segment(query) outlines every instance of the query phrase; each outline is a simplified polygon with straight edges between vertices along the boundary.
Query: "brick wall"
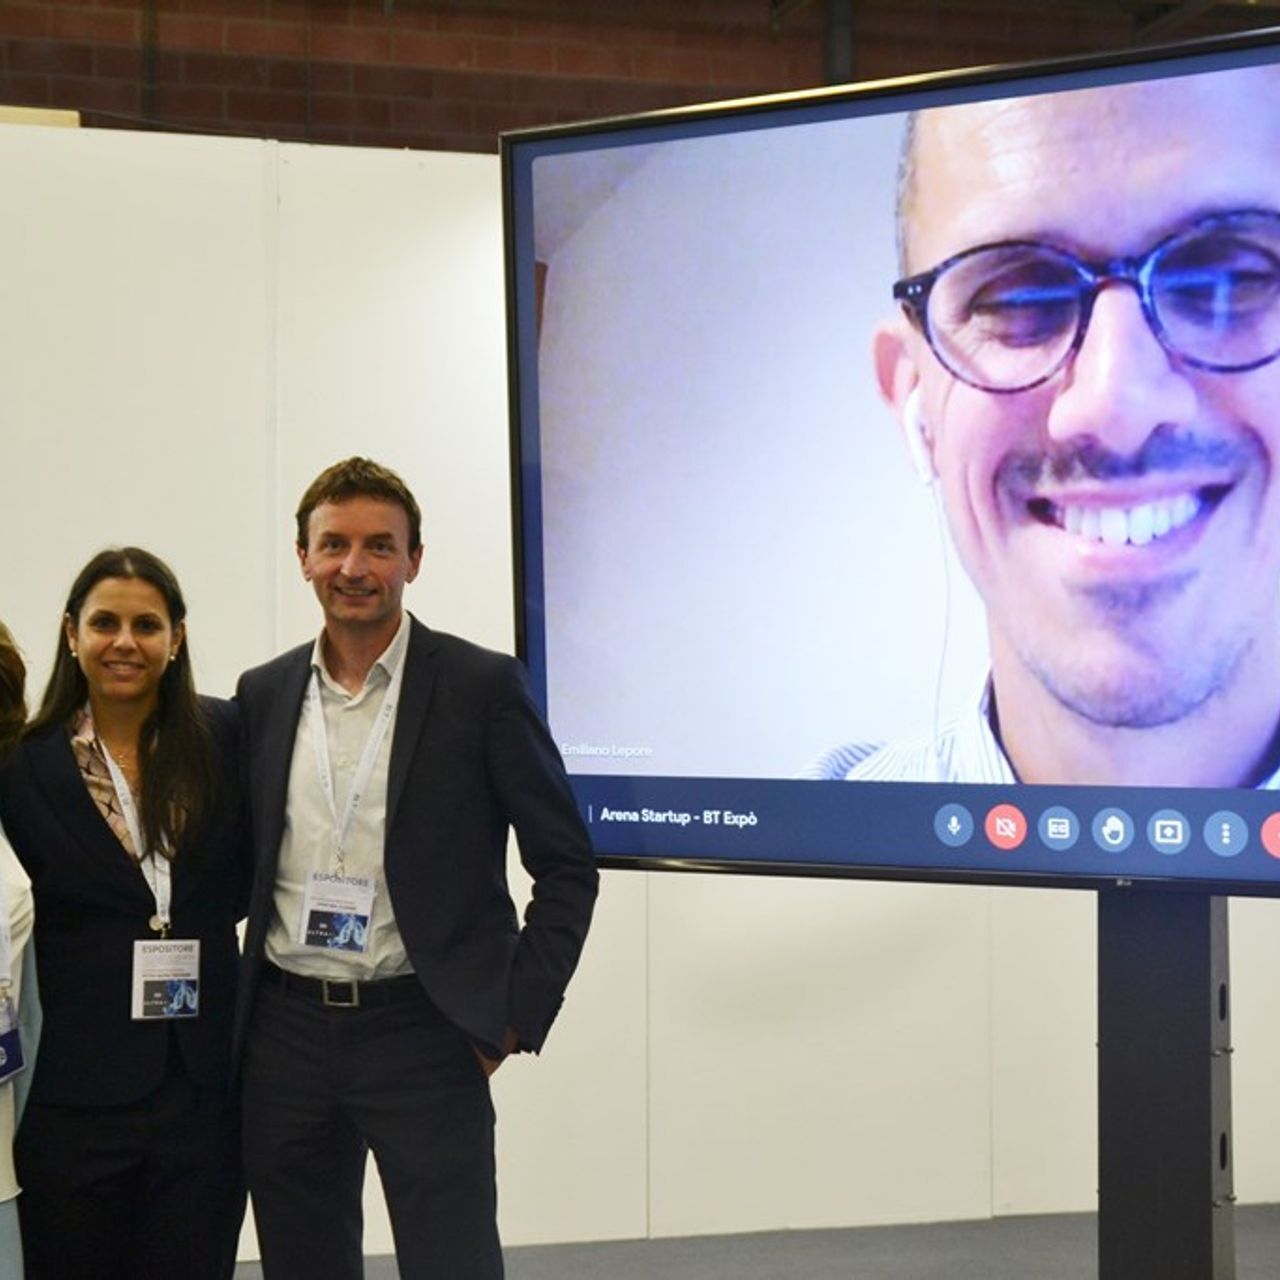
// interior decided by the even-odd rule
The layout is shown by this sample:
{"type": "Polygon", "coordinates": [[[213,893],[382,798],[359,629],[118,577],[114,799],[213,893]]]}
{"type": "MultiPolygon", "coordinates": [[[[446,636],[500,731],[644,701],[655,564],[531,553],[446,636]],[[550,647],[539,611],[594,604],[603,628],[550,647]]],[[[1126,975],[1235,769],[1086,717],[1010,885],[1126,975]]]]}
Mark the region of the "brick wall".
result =
{"type": "MultiPolygon", "coordinates": [[[[795,6],[774,29],[766,0],[282,0],[0,0],[0,104],[78,108],[89,125],[203,130],[291,139],[490,152],[505,129],[821,85],[824,65],[824,0],[795,6]]],[[[855,79],[870,79],[936,69],[1121,48],[1141,38],[1141,23],[1174,5],[1135,6],[1130,0],[852,0],[855,79]]],[[[1226,5],[1175,31],[1178,38],[1260,26],[1268,11],[1226,5]]]]}

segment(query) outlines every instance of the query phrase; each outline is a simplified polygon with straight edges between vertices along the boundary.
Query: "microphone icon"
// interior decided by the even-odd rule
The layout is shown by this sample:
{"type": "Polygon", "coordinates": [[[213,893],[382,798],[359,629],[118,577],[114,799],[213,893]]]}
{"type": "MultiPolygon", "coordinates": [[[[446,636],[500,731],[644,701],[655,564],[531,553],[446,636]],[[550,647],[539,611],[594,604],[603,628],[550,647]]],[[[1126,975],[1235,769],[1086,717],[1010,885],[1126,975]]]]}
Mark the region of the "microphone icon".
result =
{"type": "Polygon", "coordinates": [[[940,842],[950,848],[959,848],[966,844],[973,834],[973,823],[971,815],[963,806],[956,804],[945,804],[936,811],[933,818],[933,832],[940,842]]]}

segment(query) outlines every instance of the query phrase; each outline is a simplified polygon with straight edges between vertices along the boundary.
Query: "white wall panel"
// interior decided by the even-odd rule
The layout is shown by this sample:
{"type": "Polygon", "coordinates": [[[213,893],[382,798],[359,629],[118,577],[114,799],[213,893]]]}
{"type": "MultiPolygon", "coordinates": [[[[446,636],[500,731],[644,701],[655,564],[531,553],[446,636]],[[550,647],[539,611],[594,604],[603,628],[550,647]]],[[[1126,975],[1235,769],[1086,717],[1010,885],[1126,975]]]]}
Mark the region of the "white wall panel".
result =
{"type": "Polygon", "coordinates": [[[3,423],[3,500],[0,512],[11,563],[0,609],[25,648],[37,696],[51,665],[58,621],[72,577],[104,545],[136,542],[162,555],[178,573],[188,598],[190,639],[202,688],[227,694],[239,669],[273,642],[266,607],[269,577],[261,543],[266,498],[261,486],[269,374],[266,152],[260,142],[8,126],[0,128],[0,261],[0,419],[3,423]]]}
{"type": "Polygon", "coordinates": [[[548,1042],[538,1060],[522,1057],[505,1064],[494,1079],[498,1124],[500,1222],[505,1242],[514,1244],[644,1237],[648,1231],[648,1051],[646,953],[649,877],[625,872],[605,872],[593,927],[582,962],[548,1042]]]}
{"type": "Polygon", "coordinates": [[[1235,1191],[1242,1202],[1280,1202],[1280,1106],[1276,1089],[1280,1072],[1280,912],[1280,902],[1266,899],[1236,899],[1231,903],[1229,927],[1231,936],[1232,1038],[1235,1051],[1232,1062],[1235,1149],[1234,1154],[1235,1191]]]}
{"type": "Polygon", "coordinates": [[[315,603],[302,585],[292,550],[292,514],[304,487],[322,467],[354,452],[370,455],[400,470],[423,506],[425,554],[422,574],[405,599],[426,620],[508,651],[513,640],[500,204],[497,165],[491,157],[294,146],[280,147],[278,442],[279,565],[282,578],[281,631],[284,643],[312,634],[319,624],[315,603]]]}
{"type": "Polygon", "coordinates": [[[987,1216],[990,1180],[986,890],[769,878],[668,876],[654,879],[650,887],[652,1231],[666,1235],[987,1216]]]}
{"type": "Polygon", "coordinates": [[[992,1091],[993,1213],[1000,1214],[1091,1211],[1097,1208],[1095,893],[1035,889],[1003,889],[991,891],[992,1091]]]}

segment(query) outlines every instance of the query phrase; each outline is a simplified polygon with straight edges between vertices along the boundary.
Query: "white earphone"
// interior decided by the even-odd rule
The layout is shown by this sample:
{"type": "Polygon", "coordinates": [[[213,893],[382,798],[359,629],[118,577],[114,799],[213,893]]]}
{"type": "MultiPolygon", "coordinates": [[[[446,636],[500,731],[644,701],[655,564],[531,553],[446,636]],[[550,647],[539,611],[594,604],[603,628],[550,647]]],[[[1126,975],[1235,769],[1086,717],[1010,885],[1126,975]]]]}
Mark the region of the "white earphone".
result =
{"type": "Polygon", "coordinates": [[[921,482],[927,486],[932,486],[937,477],[927,439],[927,430],[922,418],[920,386],[916,385],[909,393],[903,408],[903,418],[906,441],[912,464],[921,482]]]}

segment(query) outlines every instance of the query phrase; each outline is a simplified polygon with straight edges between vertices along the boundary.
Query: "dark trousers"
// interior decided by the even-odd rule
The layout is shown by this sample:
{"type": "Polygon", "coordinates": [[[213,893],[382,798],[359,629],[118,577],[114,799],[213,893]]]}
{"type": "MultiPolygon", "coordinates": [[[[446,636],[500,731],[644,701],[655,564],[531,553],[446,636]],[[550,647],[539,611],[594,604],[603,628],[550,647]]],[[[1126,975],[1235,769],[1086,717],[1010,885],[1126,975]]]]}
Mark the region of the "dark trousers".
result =
{"type": "Polygon", "coordinates": [[[27,1280],[225,1280],[232,1275],[245,1197],[240,1161],[238,1117],[222,1092],[203,1089],[190,1080],[172,1052],[170,1070],[161,1086],[140,1101],[124,1105],[81,1107],[28,1103],[15,1143],[16,1170],[23,1189],[18,1201],[27,1280]]]}
{"type": "Polygon", "coordinates": [[[501,1280],[503,1269],[496,1224],[493,1110],[487,1080],[466,1038],[419,991],[406,1001],[355,1009],[329,1008],[312,997],[264,985],[257,991],[243,1066],[244,1155],[265,1280],[359,1280],[363,1276],[361,1195],[367,1152],[374,1154],[388,1207],[400,1273],[404,1280],[501,1280]]]}

